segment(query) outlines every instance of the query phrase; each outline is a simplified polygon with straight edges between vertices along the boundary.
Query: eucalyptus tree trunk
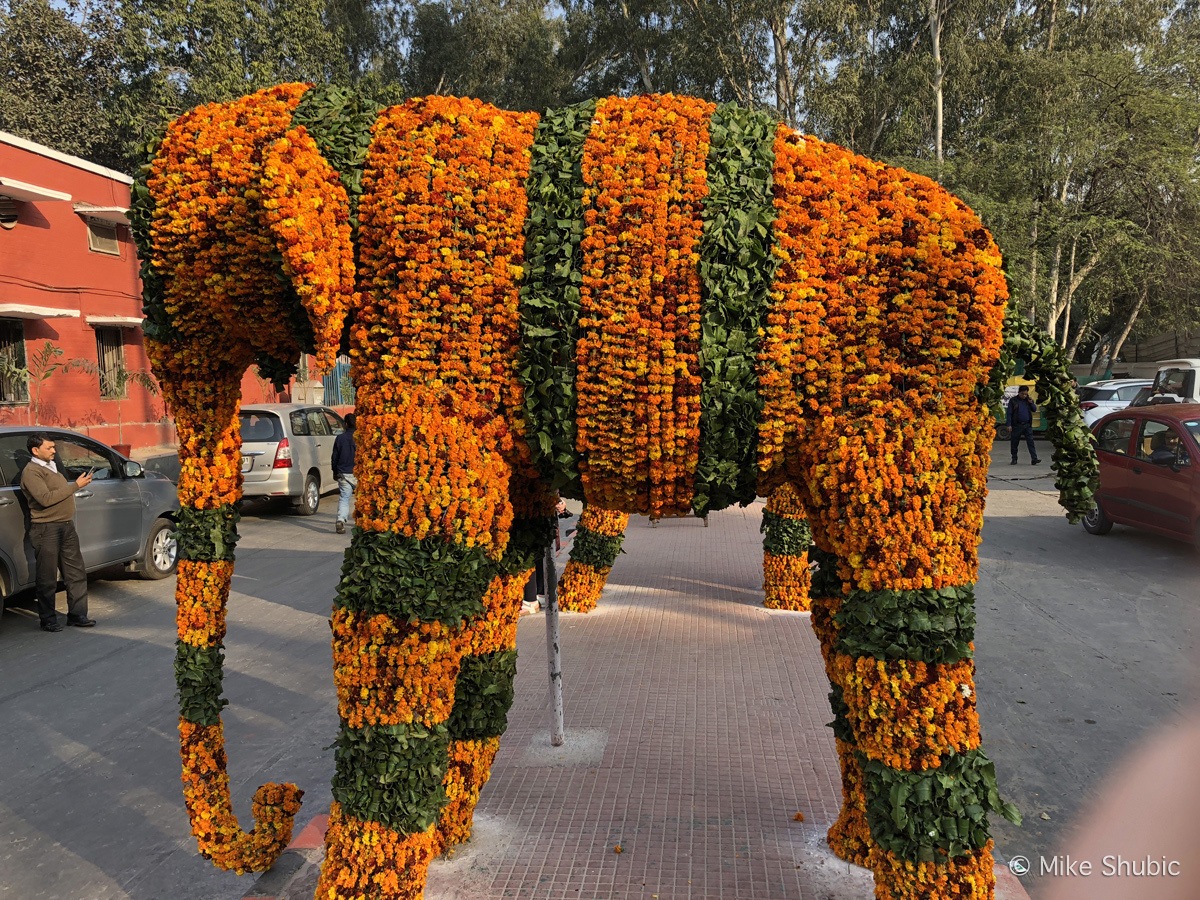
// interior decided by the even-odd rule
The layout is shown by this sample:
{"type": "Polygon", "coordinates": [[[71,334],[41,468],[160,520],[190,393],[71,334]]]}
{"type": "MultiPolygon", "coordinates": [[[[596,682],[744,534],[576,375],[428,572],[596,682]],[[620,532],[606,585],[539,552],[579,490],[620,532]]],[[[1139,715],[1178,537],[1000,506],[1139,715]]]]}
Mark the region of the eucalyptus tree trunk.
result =
{"type": "Polygon", "coordinates": [[[788,8],[785,3],[772,8],[769,18],[769,25],[773,39],[774,55],[776,107],[782,115],[786,124],[793,127],[796,123],[796,105],[795,88],[790,66],[786,14],[788,8]]]}
{"type": "Polygon", "coordinates": [[[943,93],[944,70],[941,52],[941,40],[945,13],[944,0],[928,0],[929,23],[932,45],[933,71],[933,85],[935,100],[935,132],[934,139],[938,181],[942,179],[943,173],[944,91],[943,93]]]}

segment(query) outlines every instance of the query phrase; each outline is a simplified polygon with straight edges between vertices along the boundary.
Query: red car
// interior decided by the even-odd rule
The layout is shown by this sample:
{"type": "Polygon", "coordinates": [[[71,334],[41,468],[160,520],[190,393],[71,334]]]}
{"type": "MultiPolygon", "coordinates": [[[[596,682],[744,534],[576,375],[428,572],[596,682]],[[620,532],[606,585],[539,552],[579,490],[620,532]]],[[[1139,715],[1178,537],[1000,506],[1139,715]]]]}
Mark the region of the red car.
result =
{"type": "Polygon", "coordinates": [[[1200,546],[1200,404],[1169,403],[1142,407],[1131,407],[1106,415],[1093,426],[1100,472],[1100,487],[1095,508],[1083,520],[1084,529],[1093,534],[1107,534],[1115,523],[1130,525],[1200,546]]]}

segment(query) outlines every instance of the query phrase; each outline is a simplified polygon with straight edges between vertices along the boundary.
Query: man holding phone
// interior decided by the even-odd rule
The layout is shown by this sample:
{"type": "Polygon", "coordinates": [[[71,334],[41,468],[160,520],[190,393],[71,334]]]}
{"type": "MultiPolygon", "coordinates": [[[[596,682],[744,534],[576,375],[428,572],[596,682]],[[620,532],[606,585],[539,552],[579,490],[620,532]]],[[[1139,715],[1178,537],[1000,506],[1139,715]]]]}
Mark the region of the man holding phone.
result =
{"type": "Polygon", "coordinates": [[[60,569],[67,588],[68,602],[68,626],[91,627],[97,623],[89,617],[86,570],[73,520],[75,512],[74,492],[92,483],[94,467],[70,483],[58,470],[55,460],[55,442],[46,434],[36,434],[29,437],[27,445],[32,458],[22,471],[20,486],[28,502],[30,513],[30,538],[35,554],[36,567],[35,574],[37,604],[42,631],[61,632],[56,610],[57,576],[60,569]]]}

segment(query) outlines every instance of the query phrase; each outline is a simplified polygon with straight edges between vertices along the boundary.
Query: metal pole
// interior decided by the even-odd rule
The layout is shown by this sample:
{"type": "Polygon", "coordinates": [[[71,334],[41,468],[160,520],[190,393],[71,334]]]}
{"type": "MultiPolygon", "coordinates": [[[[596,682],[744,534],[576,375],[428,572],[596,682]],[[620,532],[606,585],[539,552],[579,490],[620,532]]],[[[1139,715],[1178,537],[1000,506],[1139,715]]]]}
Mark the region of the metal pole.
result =
{"type": "Polygon", "coordinates": [[[546,593],[546,632],[552,715],[551,732],[551,744],[556,747],[563,745],[565,739],[560,646],[560,622],[556,591],[556,577],[553,546],[549,545],[545,548],[543,569],[546,593]]]}

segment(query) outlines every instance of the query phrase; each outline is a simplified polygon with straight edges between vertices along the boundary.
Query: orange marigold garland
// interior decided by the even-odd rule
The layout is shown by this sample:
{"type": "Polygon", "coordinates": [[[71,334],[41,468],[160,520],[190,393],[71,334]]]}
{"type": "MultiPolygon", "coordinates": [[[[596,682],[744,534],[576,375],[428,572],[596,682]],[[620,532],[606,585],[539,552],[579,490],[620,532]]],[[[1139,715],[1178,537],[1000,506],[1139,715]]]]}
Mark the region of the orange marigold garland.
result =
{"type": "MultiPolygon", "coordinates": [[[[1013,813],[996,799],[992,767],[980,751],[971,680],[969,625],[990,430],[977,394],[998,351],[1005,291],[996,248],[974,217],[936,184],[779,128],[774,141],[772,252],[778,264],[757,351],[759,493],[794,482],[820,543],[835,554],[841,597],[818,617],[839,723],[845,785],[860,779],[880,897],[990,894],[987,812],[1013,813]],[[937,640],[917,631],[925,609],[939,610],[937,640]],[[949,823],[935,816],[934,795],[965,814],[949,823]],[[908,796],[900,817],[888,801],[908,796]]],[[[503,730],[501,705],[461,704],[467,684],[512,684],[507,619],[486,601],[485,587],[502,564],[512,520],[509,481],[534,482],[523,416],[517,293],[524,273],[525,180],[537,116],[506,114],[480,102],[443,97],[412,101],[381,116],[363,173],[361,303],[351,337],[365,454],[359,497],[368,514],[347,555],[334,623],[343,727],[337,741],[336,803],[322,888],[327,896],[419,897],[438,812],[449,793],[459,798],[439,841],[464,835],[494,739],[503,730]],[[386,775],[365,784],[358,773],[382,765],[386,775]],[[448,776],[448,751],[463,765],[448,776]]],[[[179,416],[187,538],[177,653],[186,790],[203,849],[233,869],[268,863],[299,800],[294,786],[267,786],[255,806],[261,826],[244,836],[230,817],[220,729],[220,644],[239,489],[236,382],[251,360],[279,375],[316,335],[325,361],[350,289],[345,193],[292,115],[307,86],[289,85],[195,111],[172,125],[150,168],[134,219],[147,261],[147,331],[153,363],[179,416]]],[[[580,474],[593,504],[661,516],[689,510],[700,465],[700,259],[711,104],[668,96],[600,101],[582,151],[583,228],[576,419],[580,474]]]]}
{"type": "Polygon", "coordinates": [[[202,854],[213,861],[219,868],[232,870],[239,874],[268,869],[290,843],[294,818],[300,807],[302,792],[293,784],[263,784],[255,793],[252,805],[255,828],[248,833],[242,831],[231,807],[222,724],[218,721],[210,725],[199,725],[182,718],[179,722],[183,791],[194,835],[202,854]]]}
{"type": "Polygon", "coordinates": [[[602,507],[663,516],[686,514],[690,509],[699,454],[701,298],[698,270],[709,124],[714,104],[667,95],[599,100],[583,152],[584,199],[583,279],[577,355],[577,446],[581,455],[580,470],[588,501],[602,507]]]}
{"type": "Polygon", "coordinates": [[[423,896],[428,866],[434,855],[434,837],[433,826],[415,834],[405,834],[378,823],[348,814],[340,803],[333,801],[326,831],[325,852],[315,896],[324,900],[335,898],[371,898],[375,900],[419,900],[423,896]]]}
{"type": "Polygon", "coordinates": [[[626,513],[615,512],[587,504],[581,513],[569,559],[557,588],[558,603],[561,609],[573,612],[589,612],[595,608],[614,562],[620,551],[629,517],[626,513]]]}
{"type": "Polygon", "coordinates": [[[523,567],[515,574],[503,574],[495,576],[484,598],[485,613],[467,624],[461,636],[465,651],[456,689],[457,698],[453,715],[448,724],[450,732],[449,765],[443,784],[448,800],[440,815],[435,834],[435,848],[437,855],[445,852],[470,838],[474,810],[483,787],[490,777],[491,766],[507,724],[507,713],[512,701],[516,658],[516,633],[524,587],[531,572],[523,567]]]}
{"type": "MultiPolygon", "coordinates": [[[[519,347],[519,288],[524,269],[524,225],[528,204],[524,190],[537,115],[508,113],[480,101],[451,97],[428,97],[385,110],[376,124],[364,174],[359,211],[363,300],[355,315],[351,351],[361,414],[392,412],[413,387],[447,385],[487,406],[511,426],[517,438],[523,437],[523,386],[517,375],[519,347]]],[[[514,471],[533,476],[531,456],[523,439],[505,445],[514,471]]]]}

